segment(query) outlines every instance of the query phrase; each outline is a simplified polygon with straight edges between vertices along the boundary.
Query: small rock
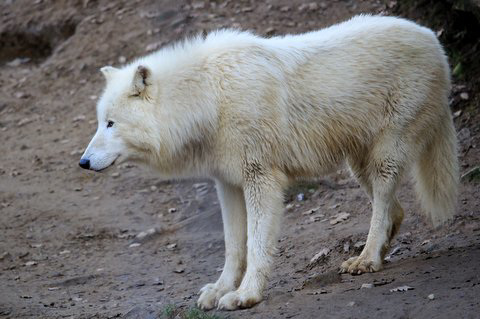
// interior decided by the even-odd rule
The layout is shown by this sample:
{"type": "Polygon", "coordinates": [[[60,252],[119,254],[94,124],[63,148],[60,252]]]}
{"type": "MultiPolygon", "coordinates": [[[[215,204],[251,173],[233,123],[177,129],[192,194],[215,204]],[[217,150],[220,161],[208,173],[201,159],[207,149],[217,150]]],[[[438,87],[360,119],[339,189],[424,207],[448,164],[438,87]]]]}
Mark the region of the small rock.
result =
{"type": "Polygon", "coordinates": [[[167,248],[171,250],[175,249],[177,246],[177,244],[176,243],[172,243],[172,244],[167,245],[167,248]]]}
{"type": "Polygon", "coordinates": [[[346,305],[350,307],[356,306],[354,305],[357,304],[353,301],[350,302],[346,305]]]}
{"type": "Polygon", "coordinates": [[[330,222],[331,225],[335,225],[336,224],[344,221],[348,219],[350,215],[350,214],[345,212],[341,212],[335,216],[334,217],[330,222]]]}
{"type": "Polygon", "coordinates": [[[391,291],[389,292],[404,292],[409,290],[413,290],[415,288],[405,285],[404,286],[400,286],[389,290],[391,291]]]}
{"type": "Polygon", "coordinates": [[[21,65],[21,64],[28,63],[30,60],[30,58],[15,58],[15,59],[5,64],[10,67],[17,67],[21,65]]]}
{"type": "Polygon", "coordinates": [[[374,287],[374,285],[370,283],[364,283],[363,285],[362,283],[361,289],[369,289],[374,287]]]}
{"type": "Polygon", "coordinates": [[[346,253],[348,253],[350,249],[350,241],[348,241],[344,243],[343,247],[343,251],[346,253]]]}
{"type": "Polygon", "coordinates": [[[355,243],[354,246],[355,250],[359,250],[363,249],[364,245],[365,247],[366,242],[364,241],[359,241],[355,243]]]}
{"type": "Polygon", "coordinates": [[[312,215],[309,219],[309,222],[312,223],[319,221],[323,221],[324,219],[322,218],[326,217],[322,214],[319,215],[313,216],[312,215]]]}
{"type": "Polygon", "coordinates": [[[157,41],[159,42],[155,42],[150,44],[145,47],[145,51],[150,52],[150,51],[154,51],[160,48],[164,43],[163,41],[157,41]]]}
{"type": "Polygon", "coordinates": [[[111,174],[111,177],[116,178],[117,178],[121,175],[120,174],[119,172],[115,172],[111,174]]]}
{"type": "Polygon", "coordinates": [[[4,260],[6,257],[10,256],[10,253],[9,252],[5,252],[1,254],[0,257],[0,261],[4,260]]]}
{"type": "Polygon", "coordinates": [[[73,155],[78,155],[83,154],[84,150],[83,152],[83,149],[76,149],[72,151],[71,150],[70,155],[75,156],[73,155]]]}
{"type": "Polygon", "coordinates": [[[74,190],[75,191],[79,192],[83,190],[83,188],[81,187],[78,187],[74,188],[74,190]]]}
{"type": "Polygon", "coordinates": [[[453,113],[454,118],[455,118],[459,117],[462,113],[462,110],[459,110],[453,113]]]}
{"type": "Polygon", "coordinates": [[[29,95],[23,92],[19,91],[20,92],[17,92],[13,95],[18,99],[28,98],[29,95]]]}
{"type": "Polygon", "coordinates": [[[203,1],[196,1],[191,4],[191,7],[196,10],[201,9],[203,9],[205,6],[205,2],[203,1]]]}
{"type": "Polygon", "coordinates": [[[136,239],[141,240],[143,240],[150,236],[151,236],[157,233],[157,229],[155,228],[151,228],[149,229],[141,232],[136,235],[136,239]]]}
{"type": "Polygon", "coordinates": [[[421,246],[423,246],[431,242],[431,240],[429,239],[425,240],[421,243],[421,246]]]}
{"type": "Polygon", "coordinates": [[[298,195],[297,193],[296,200],[299,201],[303,201],[305,199],[305,195],[303,193],[299,193],[298,195]]]}
{"type": "Polygon", "coordinates": [[[290,11],[290,7],[288,6],[282,6],[280,9],[281,12],[286,12],[290,11]]]}
{"type": "Polygon", "coordinates": [[[170,213],[174,213],[178,210],[176,208],[172,207],[173,208],[169,208],[168,211],[170,213]]]}
{"type": "Polygon", "coordinates": [[[49,287],[48,290],[50,291],[54,291],[59,290],[62,288],[58,287],[49,287]]]}
{"type": "Polygon", "coordinates": [[[268,36],[272,36],[276,31],[277,30],[273,27],[269,27],[265,29],[264,34],[268,36]]]}
{"type": "Polygon", "coordinates": [[[329,209],[335,209],[339,207],[341,205],[337,203],[338,204],[335,204],[329,207],[329,209]]]}
{"type": "Polygon", "coordinates": [[[141,245],[140,243],[133,243],[129,245],[129,248],[133,248],[137,247],[141,245]]]}
{"type": "Polygon", "coordinates": [[[37,265],[37,262],[33,261],[29,261],[25,263],[25,267],[26,265],[28,267],[37,265]]]}
{"type": "Polygon", "coordinates": [[[469,94],[467,92],[464,92],[460,93],[460,98],[463,100],[468,100],[469,98],[469,94]]]}
{"type": "Polygon", "coordinates": [[[85,115],[79,115],[73,118],[73,122],[76,122],[85,120],[86,116],[85,118],[85,115]]]}
{"type": "Polygon", "coordinates": [[[313,257],[310,261],[310,265],[316,264],[318,262],[322,259],[323,259],[328,256],[329,252],[330,254],[330,249],[328,248],[324,248],[313,257]]]}
{"type": "Polygon", "coordinates": [[[69,254],[72,252],[69,250],[64,250],[58,253],[61,255],[69,254]]]}
{"type": "Polygon", "coordinates": [[[152,192],[157,190],[158,189],[157,186],[153,185],[150,187],[150,189],[152,192]]]}
{"type": "Polygon", "coordinates": [[[20,120],[17,124],[18,127],[19,125],[19,127],[34,121],[34,119],[32,118],[24,118],[20,120]]]}
{"type": "Polygon", "coordinates": [[[177,268],[173,271],[176,273],[183,273],[185,270],[185,268],[181,267],[177,268]]]}
{"type": "Polygon", "coordinates": [[[126,59],[127,61],[126,57],[122,56],[121,55],[118,59],[118,61],[121,65],[122,64],[126,63],[126,59]]]}
{"type": "Polygon", "coordinates": [[[302,215],[307,216],[305,215],[310,215],[314,213],[319,209],[317,208],[313,208],[315,209],[310,209],[302,213],[302,215]]]}
{"type": "Polygon", "coordinates": [[[429,300],[434,300],[435,299],[435,295],[433,294],[429,294],[428,297],[429,300]]]}

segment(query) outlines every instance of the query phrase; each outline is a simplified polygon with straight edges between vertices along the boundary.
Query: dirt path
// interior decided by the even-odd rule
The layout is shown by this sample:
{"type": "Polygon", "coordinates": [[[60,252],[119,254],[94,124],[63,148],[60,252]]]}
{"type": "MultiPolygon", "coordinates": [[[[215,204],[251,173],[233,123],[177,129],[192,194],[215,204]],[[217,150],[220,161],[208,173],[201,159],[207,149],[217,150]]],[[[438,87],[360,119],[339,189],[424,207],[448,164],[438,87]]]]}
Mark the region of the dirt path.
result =
{"type": "MultiPolygon", "coordinates": [[[[217,278],[223,262],[223,240],[222,225],[214,185],[207,181],[164,182],[144,168],[126,164],[97,174],[79,169],[77,163],[82,150],[96,129],[95,101],[104,85],[98,68],[106,64],[116,65],[188,35],[225,26],[246,28],[268,35],[314,30],[362,12],[388,12],[391,8],[379,1],[336,1],[314,5],[300,1],[272,1],[258,4],[248,1],[207,2],[165,1],[155,5],[147,1],[64,1],[3,1],[0,8],[0,318],[154,318],[172,303],[181,308],[194,306],[199,288],[217,278]]],[[[365,195],[344,170],[317,183],[292,190],[285,217],[284,230],[265,301],[252,309],[216,315],[229,318],[476,318],[480,309],[480,189],[478,181],[463,181],[459,202],[459,215],[448,227],[433,231],[423,220],[408,182],[403,186],[399,197],[408,214],[383,271],[359,276],[337,275],[339,263],[360,251],[368,230],[371,207],[365,195]],[[334,225],[329,222],[340,213],[350,214],[346,219],[334,225]],[[313,264],[309,261],[324,248],[329,252],[313,264]],[[390,289],[409,285],[413,290],[393,293],[390,289]],[[303,200],[296,199],[299,193],[305,194],[303,200]]],[[[477,104],[456,118],[461,148],[462,173],[479,164],[480,118],[477,104]]],[[[456,86],[456,93],[463,93],[464,87],[456,86]]]]}

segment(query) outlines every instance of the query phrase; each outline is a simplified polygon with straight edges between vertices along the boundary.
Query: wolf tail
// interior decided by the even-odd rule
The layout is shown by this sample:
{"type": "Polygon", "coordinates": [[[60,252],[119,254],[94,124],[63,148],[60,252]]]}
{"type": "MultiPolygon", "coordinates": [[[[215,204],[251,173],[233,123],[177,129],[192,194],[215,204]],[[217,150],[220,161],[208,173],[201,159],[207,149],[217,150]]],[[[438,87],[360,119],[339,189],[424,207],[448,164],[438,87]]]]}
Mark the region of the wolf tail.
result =
{"type": "Polygon", "coordinates": [[[449,114],[442,119],[443,121],[431,142],[426,148],[420,156],[414,168],[414,177],[416,184],[416,191],[426,215],[432,222],[435,228],[453,217],[456,208],[459,182],[459,168],[457,152],[457,138],[451,115],[449,114]]]}

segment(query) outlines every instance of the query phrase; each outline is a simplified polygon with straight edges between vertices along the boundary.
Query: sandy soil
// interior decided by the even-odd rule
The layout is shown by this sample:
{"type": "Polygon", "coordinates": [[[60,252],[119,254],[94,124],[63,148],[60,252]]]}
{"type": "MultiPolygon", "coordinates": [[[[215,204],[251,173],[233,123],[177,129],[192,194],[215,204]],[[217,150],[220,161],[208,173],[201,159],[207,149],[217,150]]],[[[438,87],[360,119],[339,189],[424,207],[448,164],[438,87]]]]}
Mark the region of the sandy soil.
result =
{"type": "MultiPolygon", "coordinates": [[[[198,290],[206,283],[215,281],[222,267],[224,250],[221,218],[214,185],[207,181],[162,181],[147,169],[131,165],[116,166],[102,174],[84,171],[78,167],[79,156],[96,129],[95,102],[103,86],[103,79],[97,68],[107,64],[117,65],[169,43],[200,31],[229,26],[255,30],[264,35],[301,32],[320,28],[361,12],[390,13],[395,1],[343,1],[321,2],[317,5],[302,5],[302,1],[272,1],[259,4],[252,1],[159,1],[154,4],[149,1],[1,1],[0,11],[0,318],[156,318],[169,303],[182,307],[193,307],[198,290]]],[[[480,190],[478,181],[464,181],[461,187],[458,215],[453,222],[436,231],[425,223],[408,182],[403,185],[399,196],[407,215],[384,269],[378,273],[355,276],[337,274],[339,263],[360,251],[368,230],[371,206],[363,192],[343,169],[336,174],[291,190],[277,256],[264,302],[251,309],[216,314],[228,318],[476,318],[480,309],[480,190]],[[344,221],[331,225],[330,220],[342,212],[350,214],[344,221]],[[329,253],[312,264],[310,259],[324,248],[329,253]],[[413,290],[395,292],[390,289],[409,285],[413,290]],[[305,194],[303,200],[296,199],[299,193],[305,194]]],[[[462,174],[480,163],[478,101],[471,101],[476,92],[468,91],[468,83],[456,83],[454,99],[466,92],[470,96],[458,106],[462,111],[455,119],[459,133],[462,174]]]]}

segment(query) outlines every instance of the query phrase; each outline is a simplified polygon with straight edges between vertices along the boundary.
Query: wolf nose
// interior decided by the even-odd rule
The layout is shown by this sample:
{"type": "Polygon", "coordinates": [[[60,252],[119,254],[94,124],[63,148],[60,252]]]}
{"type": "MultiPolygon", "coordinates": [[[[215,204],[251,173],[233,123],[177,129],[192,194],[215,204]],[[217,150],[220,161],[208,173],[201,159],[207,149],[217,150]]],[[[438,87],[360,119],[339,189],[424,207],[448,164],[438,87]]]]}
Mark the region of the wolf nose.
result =
{"type": "Polygon", "coordinates": [[[81,168],[88,169],[90,168],[90,160],[88,159],[82,159],[84,158],[80,159],[79,165],[81,168]]]}

